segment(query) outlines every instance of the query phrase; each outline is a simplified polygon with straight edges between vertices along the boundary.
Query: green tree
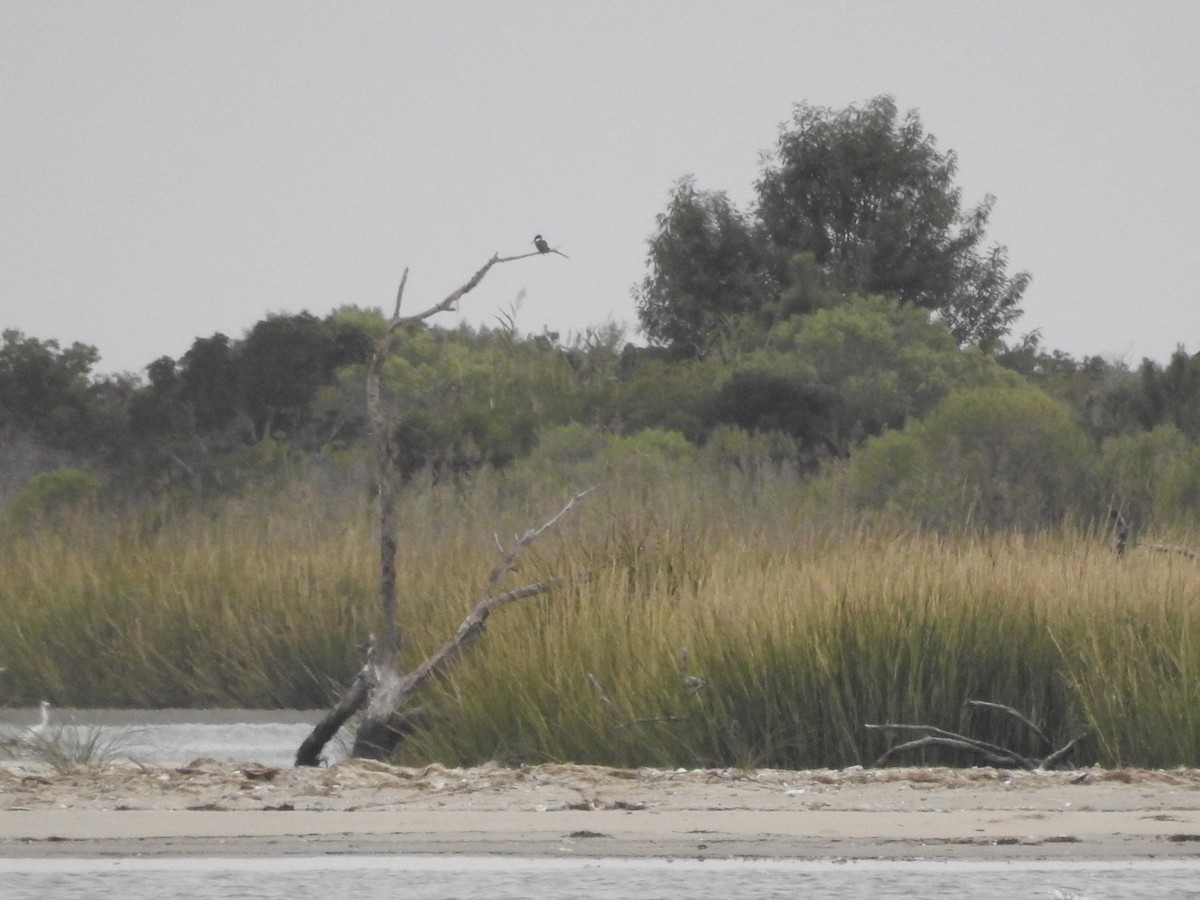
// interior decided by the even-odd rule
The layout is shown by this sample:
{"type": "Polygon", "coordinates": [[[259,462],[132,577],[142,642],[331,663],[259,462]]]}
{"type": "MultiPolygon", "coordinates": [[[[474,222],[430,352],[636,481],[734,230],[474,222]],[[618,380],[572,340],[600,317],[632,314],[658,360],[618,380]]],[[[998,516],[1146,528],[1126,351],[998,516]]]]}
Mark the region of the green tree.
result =
{"type": "Polygon", "coordinates": [[[697,191],[693,177],[685,177],[676,184],[665,212],[657,217],[657,232],[651,237],[648,257],[649,271],[636,295],[641,326],[654,341],[691,356],[705,358],[717,337],[730,331],[735,322],[758,313],[775,290],[766,275],[753,224],[722,192],[697,191]]]}
{"type": "Polygon", "coordinates": [[[649,244],[649,272],[639,291],[639,318],[651,342],[701,356],[717,336],[754,324],[760,334],[794,314],[810,312],[852,295],[882,295],[938,314],[959,342],[994,349],[1019,315],[1018,304],[1029,280],[1028,273],[1008,274],[1005,247],[983,247],[993,198],[964,211],[957,186],[955,153],[939,151],[914,110],[901,117],[892,98],[884,96],[840,111],[800,103],[765,163],[756,187],[758,200],[750,213],[739,212],[723,193],[698,192],[689,178],[679,182],[649,244]]]}
{"type": "Polygon", "coordinates": [[[332,381],[334,373],[339,367],[364,360],[370,348],[369,337],[361,328],[346,320],[334,318],[322,320],[304,311],[297,315],[272,315],[254,325],[237,347],[235,355],[239,395],[258,439],[275,436],[278,430],[297,441],[302,430],[312,423],[312,407],[320,389],[332,381]]]}
{"type": "Polygon", "coordinates": [[[798,252],[810,252],[846,292],[886,295],[942,314],[961,343],[990,344],[1006,333],[1019,313],[1017,305],[1030,277],[1023,272],[1009,278],[1005,248],[981,249],[994,198],[989,197],[971,210],[962,210],[960,190],[953,184],[958,160],[952,151],[941,152],[914,110],[901,118],[893,98],[880,95],[862,106],[836,110],[799,103],[758,183],[758,216],[764,233],[779,257],[788,258],[798,252]]]}
{"type": "Polygon", "coordinates": [[[942,322],[931,322],[925,311],[886,297],[850,297],[840,306],[822,309],[810,315],[793,317],[772,332],[771,347],[790,356],[809,370],[815,386],[833,399],[827,434],[842,456],[865,438],[925,416],[943,398],[955,389],[1017,381],[977,349],[961,350],[942,322]]]}
{"type": "Polygon", "coordinates": [[[1100,446],[1100,479],[1107,496],[1103,498],[1139,528],[1154,520],[1170,520],[1177,510],[1164,507],[1159,503],[1168,480],[1168,472],[1179,472],[1180,460],[1186,460],[1193,446],[1177,427],[1165,423],[1147,431],[1139,430],[1107,437],[1100,446]]]}
{"type": "Polygon", "coordinates": [[[1178,347],[1164,368],[1150,360],[1144,360],[1139,372],[1143,399],[1144,428],[1166,423],[1171,424],[1192,439],[1200,438],[1200,355],[1190,357],[1182,347],[1178,347]]]}
{"type": "Polygon", "coordinates": [[[16,330],[5,330],[0,348],[0,421],[31,435],[49,447],[81,451],[95,449],[97,439],[95,399],[90,373],[100,356],[95,348],[78,342],[62,349],[56,340],[41,341],[16,330]]]}
{"type": "Polygon", "coordinates": [[[194,432],[199,435],[210,436],[228,427],[236,419],[242,401],[233,344],[225,334],[217,333],[207,338],[197,338],[181,360],[178,393],[179,398],[186,406],[190,415],[194,432]]]}

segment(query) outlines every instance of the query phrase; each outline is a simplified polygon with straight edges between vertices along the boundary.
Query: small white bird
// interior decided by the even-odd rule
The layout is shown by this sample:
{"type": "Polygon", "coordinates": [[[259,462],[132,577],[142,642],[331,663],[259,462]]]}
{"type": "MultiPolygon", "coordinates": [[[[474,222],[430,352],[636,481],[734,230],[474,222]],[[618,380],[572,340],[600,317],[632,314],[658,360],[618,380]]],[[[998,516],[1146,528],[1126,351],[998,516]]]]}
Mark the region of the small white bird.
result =
{"type": "Polygon", "coordinates": [[[29,729],[29,738],[34,739],[41,738],[49,724],[51,705],[48,701],[41,701],[40,706],[41,718],[38,724],[29,729]]]}

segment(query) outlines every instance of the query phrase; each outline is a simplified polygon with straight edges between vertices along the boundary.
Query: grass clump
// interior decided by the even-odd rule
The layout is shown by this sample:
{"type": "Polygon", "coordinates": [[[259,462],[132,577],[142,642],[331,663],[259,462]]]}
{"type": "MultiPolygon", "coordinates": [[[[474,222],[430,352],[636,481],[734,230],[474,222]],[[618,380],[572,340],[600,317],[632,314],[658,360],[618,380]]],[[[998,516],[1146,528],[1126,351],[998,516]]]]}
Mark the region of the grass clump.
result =
{"type": "Polygon", "coordinates": [[[132,727],[110,727],[101,722],[78,723],[72,720],[62,721],[46,721],[50,712],[48,704],[43,703],[43,722],[35,726],[21,729],[7,736],[0,747],[9,757],[29,759],[49,765],[57,772],[67,772],[78,767],[95,767],[126,759],[135,759],[140,746],[139,741],[144,729],[132,727]]]}

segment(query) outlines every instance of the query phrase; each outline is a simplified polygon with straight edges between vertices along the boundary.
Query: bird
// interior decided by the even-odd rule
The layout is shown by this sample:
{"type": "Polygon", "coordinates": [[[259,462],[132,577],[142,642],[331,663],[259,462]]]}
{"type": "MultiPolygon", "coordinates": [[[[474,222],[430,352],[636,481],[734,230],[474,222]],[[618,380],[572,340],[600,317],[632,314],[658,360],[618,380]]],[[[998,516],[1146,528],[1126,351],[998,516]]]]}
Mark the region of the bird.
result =
{"type": "Polygon", "coordinates": [[[550,252],[551,248],[541,235],[536,235],[533,241],[537,251],[544,254],[550,252]]]}
{"type": "Polygon", "coordinates": [[[38,724],[29,728],[28,737],[31,741],[41,740],[49,724],[51,705],[48,701],[43,700],[40,704],[41,718],[38,724]]]}

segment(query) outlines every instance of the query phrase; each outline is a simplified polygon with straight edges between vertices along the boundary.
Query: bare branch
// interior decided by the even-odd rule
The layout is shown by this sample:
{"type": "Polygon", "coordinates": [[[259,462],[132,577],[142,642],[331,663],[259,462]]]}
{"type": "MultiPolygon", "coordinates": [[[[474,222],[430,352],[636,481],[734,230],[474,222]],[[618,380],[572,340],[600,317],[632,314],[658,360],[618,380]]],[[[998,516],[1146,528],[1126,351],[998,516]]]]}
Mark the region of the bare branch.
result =
{"type": "MultiPolygon", "coordinates": [[[[354,712],[366,705],[352,753],[381,757],[423,718],[423,713],[402,709],[413,693],[455,661],[464,647],[480,633],[489,614],[504,603],[547,590],[541,583],[480,600],[453,637],[436,653],[403,680],[397,670],[401,638],[397,627],[398,613],[396,560],[399,546],[396,500],[400,486],[381,396],[382,372],[399,328],[456,308],[456,303],[479,284],[494,265],[540,255],[536,252],[505,257],[495,253],[468,281],[437,304],[412,316],[399,315],[409,272],[406,267],[398,287],[394,309],[388,327],[371,356],[366,373],[366,397],[369,423],[375,439],[376,473],[380,507],[379,592],[383,618],[381,640],[374,645],[366,663],[341,701],[314,729],[297,754],[297,765],[316,765],[322,747],[354,712]]],[[[556,522],[586,491],[573,498],[561,512],[542,527],[528,533],[511,553],[505,554],[503,564],[494,569],[489,584],[489,595],[500,577],[514,567],[517,556],[536,537],[556,522]]]]}
{"type": "MultiPolygon", "coordinates": [[[[1005,766],[1018,766],[1029,770],[1050,768],[1067,756],[1075,747],[1079,739],[1074,739],[1062,747],[1039,760],[1030,759],[1010,749],[927,725],[893,724],[872,725],[866,723],[865,728],[871,730],[913,731],[925,733],[923,737],[890,748],[875,762],[875,766],[881,766],[894,755],[931,746],[937,746],[975,753],[983,757],[993,764],[1005,766]]],[[[1012,716],[1033,731],[1047,747],[1052,746],[1044,731],[1026,717],[1012,707],[997,703],[969,699],[964,702],[965,706],[997,710],[1012,716]]]]}
{"type": "Polygon", "coordinates": [[[488,618],[499,607],[518,600],[543,593],[549,590],[550,584],[543,582],[537,582],[494,596],[485,597],[479,601],[460,625],[453,636],[444,643],[439,649],[404,678],[399,696],[401,706],[413,695],[447,670],[458,660],[463,650],[481,634],[488,618]]]}
{"type": "Polygon", "coordinates": [[[391,318],[394,320],[399,319],[402,300],[409,272],[407,266],[404,271],[399,285],[394,310],[391,318]]]}
{"type": "MultiPolygon", "coordinates": [[[[1028,769],[1036,769],[1036,764],[1020,754],[1003,747],[928,725],[892,724],[882,724],[878,725],[866,724],[865,728],[871,730],[903,730],[924,732],[927,736],[921,740],[918,746],[939,745],[968,750],[979,754],[995,762],[1007,765],[1015,765],[1028,769]]],[[[891,749],[877,761],[876,765],[880,764],[893,754],[908,749],[916,749],[917,741],[891,749]]]]}
{"type": "Polygon", "coordinates": [[[1039,767],[1043,769],[1047,769],[1051,768],[1068,755],[1074,749],[1080,739],[1078,738],[1071,740],[1065,745],[1047,756],[1040,762],[1039,767]]]}
{"type": "Polygon", "coordinates": [[[539,527],[528,530],[518,538],[514,548],[505,552],[498,536],[494,536],[501,551],[501,559],[490,572],[488,581],[489,591],[493,590],[504,575],[515,570],[517,561],[524,550],[546,531],[554,526],[580,500],[601,486],[596,484],[574,495],[554,516],[539,527]]]}
{"type": "Polygon", "coordinates": [[[392,349],[398,327],[428,318],[437,313],[453,308],[455,303],[478,285],[495,264],[538,254],[534,253],[502,258],[496,253],[463,285],[438,304],[416,315],[405,317],[399,315],[409,270],[405,269],[397,293],[395,308],[389,327],[376,348],[368,366],[366,382],[368,418],[375,437],[376,463],[380,509],[380,575],[379,590],[383,616],[382,633],[377,664],[373,669],[373,678],[377,684],[390,677],[386,672],[395,668],[401,642],[396,623],[398,613],[396,591],[396,555],[399,547],[398,528],[396,517],[396,497],[399,491],[398,476],[392,463],[391,435],[384,414],[381,393],[382,369],[392,349]]]}
{"type": "Polygon", "coordinates": [[[992,702],[968,699],[963,704],[971,707],[991,709],[1004,712],[1015,718],[1035,733],[1044,743],[1047,747],[1052,746],[1052,742],[1039,727],[1015,709],[1009,706],[992,702]]]}
{"type": "Polygon", "coordinates": [[[399,317],[399,304],[397,304],[397,313],[391,323],[392,330],[402,325],[411,324],[429,318],[438,313],[454,310],[457,303],[480,283],[491,268],[495,265],[541,255],[535,251],[531,253],[502,257],[497,253],[492,256],[466,283],[448,295],[444,299],[425,310],[410,316],[399,317]]]}
{"type": "MultiPolygon", "coordinates": [[[[995,756],[988,751],[977,746],[974,742],[964,738],[954,738],[928,735],[909,742],[892,747],[874,762],[874,767],[882,767],[889,758],[900,753],[922,749],[928,746],[935,746],[961,750],[978,754],[988,761],[1001,766],[1011,766],[1014,760],[1005,755],[1001,756],[995,756]]],[[[1033,765],[1022,765],[1023,768],[1033,769],[1033,765]]]]}

